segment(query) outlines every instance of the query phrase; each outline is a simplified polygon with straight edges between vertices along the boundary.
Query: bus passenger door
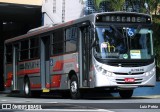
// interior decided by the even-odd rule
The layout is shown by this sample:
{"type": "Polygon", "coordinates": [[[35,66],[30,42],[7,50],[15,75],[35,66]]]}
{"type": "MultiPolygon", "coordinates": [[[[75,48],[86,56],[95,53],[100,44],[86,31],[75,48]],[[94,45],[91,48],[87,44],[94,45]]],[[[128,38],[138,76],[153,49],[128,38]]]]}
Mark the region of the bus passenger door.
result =
{"type": "Polygon", "coordinates": [[[89,31],[89,26],[84,26],[86,27],[81,27],[81,31],[80,35],[79,46],[80,47],[79,50],[80,70],[80,80],[82,81],[81,83],[83,87],[88,87],[89,85],[89,76],[90,60],[90,49],[89,45],[90,47],[90,41],[89,43],[90,38],[89,31]]]}
{"type": "Polygon", "coordinates": [[[13,45],[13,77],[12,88],[13,92],[15,90],[17,90],[17,71],[18,57],[18,44],[14,44],[16,45],[13,45]]]}
{"type": "Polygon", "coordinates": [[[49,36],[45,36],[41,37],[40,41],[41,45],[40,43],[41,48],[40,61],[40,68],[41,82],[41,87],[43,90],[43,92],[49,92],[50,84],[50,79],[49,81],[50,77],[49,79],[50,74],[49,69],[50,69],[49,65],[50,53],[50,34],[49,36]]]}

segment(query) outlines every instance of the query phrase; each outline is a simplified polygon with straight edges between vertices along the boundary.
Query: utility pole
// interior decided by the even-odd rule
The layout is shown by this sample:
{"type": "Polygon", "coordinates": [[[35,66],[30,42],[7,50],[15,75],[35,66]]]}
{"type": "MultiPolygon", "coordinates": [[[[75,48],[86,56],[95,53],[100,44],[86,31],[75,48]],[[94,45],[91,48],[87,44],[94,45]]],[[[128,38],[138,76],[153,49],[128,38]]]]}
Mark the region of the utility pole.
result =
{"type": "Polygon", "coordinates": [[[150,14],[149,5],[148,4],[148,0],[146,0],[144,4],[145,10],[146,8],[146,13],[149,14],[150,14]]]}

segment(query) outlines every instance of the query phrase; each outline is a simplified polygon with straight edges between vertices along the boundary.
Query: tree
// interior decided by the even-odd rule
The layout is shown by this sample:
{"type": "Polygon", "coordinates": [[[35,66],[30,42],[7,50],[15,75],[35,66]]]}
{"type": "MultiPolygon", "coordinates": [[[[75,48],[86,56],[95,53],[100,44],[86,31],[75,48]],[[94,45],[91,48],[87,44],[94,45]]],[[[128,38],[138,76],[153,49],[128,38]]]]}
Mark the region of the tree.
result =
{"type": "Polygon", "coordinates": [[[125,5],[125,0],[110,0],[111,6],[114,11],[122,11],[123,9],[124,3],[125,5]]]}
{"type": "Polygon", "coordinates": [[[145,8],[146,4],[145,6],[146,2],[148,5],[149,14],[153,14],[154,11],[154,15],[157,15],[158,5],[160,2],[160,0],[141,0],[140,3],[141,11],[142,13],[146,13],[146,6],[145,8]]]}
{"type": "Polygon", "coordinates": [[[98,9],[99,9],[100,3],[101,3],[105,1],[110,1],[108,0],[94,0],[95,7],[98,9]]]}
{"type": "Polygon", "coordinates": [[[123,8],[124,3],[125,5],[125,0],[94,0],[94,3],[97,10],[99,10],[100,4],[103,2],[109,2],[111,7],[111,10],[116,11],[121,11],[123,8]]]}

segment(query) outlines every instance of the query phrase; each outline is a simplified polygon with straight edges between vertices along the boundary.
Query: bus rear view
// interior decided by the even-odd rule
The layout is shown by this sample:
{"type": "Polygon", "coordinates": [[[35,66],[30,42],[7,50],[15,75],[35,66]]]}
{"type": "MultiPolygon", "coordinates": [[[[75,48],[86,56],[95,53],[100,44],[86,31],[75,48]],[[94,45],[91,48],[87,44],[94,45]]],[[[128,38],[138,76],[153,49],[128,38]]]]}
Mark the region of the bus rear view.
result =
{"type": "Polygon", "coordinates": [[[146,87],[155,85],[156,76],[155,73],[155,64],[153,48],[153,42],[151,26],[151,17],[147,15],[142,14],[130,13],[112,13],[108,14],[100,14],[96,16],[95,21],[95,39],[93,47],[93,61],[95,70],[94,71],[96,79],[95,83],[96,87],[113,87],[118,88],[121,98],[129,98],[132,96],[134,88],[139,87],[146,86],[146,87]]]}

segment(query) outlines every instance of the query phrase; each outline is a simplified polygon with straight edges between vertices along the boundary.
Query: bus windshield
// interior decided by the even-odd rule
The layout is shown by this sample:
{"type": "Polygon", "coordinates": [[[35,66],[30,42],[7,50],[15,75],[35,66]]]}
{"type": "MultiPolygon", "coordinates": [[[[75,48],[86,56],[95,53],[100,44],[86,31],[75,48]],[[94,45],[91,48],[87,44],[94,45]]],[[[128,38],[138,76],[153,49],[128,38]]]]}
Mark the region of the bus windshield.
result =
{"type": "Polygon", "coordinates": [[[120,59],[151,59],[151,58],[153,55],[153,44],[152,35],[152,31],[147,28],[138,28],[140,27],[135,28],[123,27],[114,28],[110,26],[106,27],[97,27],[96,30],[96,43],[94,51],[94,53],[97,58],[106,59],[115,59],[113,58],[120,59]]]}

